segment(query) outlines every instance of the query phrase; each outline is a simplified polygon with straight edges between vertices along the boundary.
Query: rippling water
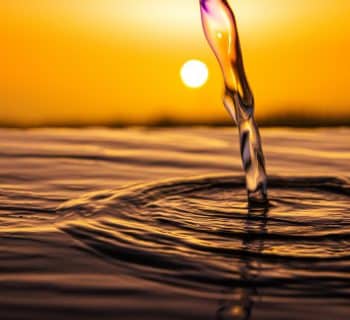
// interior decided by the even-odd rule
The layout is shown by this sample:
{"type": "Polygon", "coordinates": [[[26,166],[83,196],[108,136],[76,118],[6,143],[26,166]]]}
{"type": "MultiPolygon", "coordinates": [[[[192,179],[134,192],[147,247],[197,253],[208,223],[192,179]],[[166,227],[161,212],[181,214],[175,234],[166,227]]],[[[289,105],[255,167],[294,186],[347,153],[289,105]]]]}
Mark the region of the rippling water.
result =
{"type": "Polygon", "coordinates": [[[71,130],[62,129],[19,131],[0,130],[0,319],[248,319],[349,319],[350,311],[350,181],[349,129],[328,129],[306,130],[274,129],[262,130],[270,177],[269,185],[270,209],[248,209],[236,140],[231,129],[149,129],[109,130],[105,129],[71,130]]]}

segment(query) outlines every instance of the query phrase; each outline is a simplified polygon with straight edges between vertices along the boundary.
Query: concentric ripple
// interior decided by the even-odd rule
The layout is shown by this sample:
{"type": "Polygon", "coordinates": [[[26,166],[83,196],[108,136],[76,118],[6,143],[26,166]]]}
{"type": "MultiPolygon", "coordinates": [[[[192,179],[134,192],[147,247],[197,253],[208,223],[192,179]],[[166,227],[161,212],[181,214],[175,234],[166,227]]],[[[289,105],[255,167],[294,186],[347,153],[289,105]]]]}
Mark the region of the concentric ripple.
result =
{"type": "Polygon", "coordinates": [[[208,294],[217,292],[234,284],[241,286],[268,286],[272,283],[292,284],[299,291],[311,281],[313,290],[317,290],[326,284],[332,295],[348,294],[350,288],[338,285],[349,279],[342,271],[350,267],[350,218],[348,212],[350,201],[350,189],[347,181],[333,178],[272,178],[270,184],[270,207],[266,209],[254,209],[247,206],[243,180],[237,177],[216,176],[177,180],[172,180],[134,187],[124,190],[95,193],[80,199],[66,203],[57,210],[64,217],[58,224],[61,229],[82,243],[91,253],[99,256],[132,275],[179,287],[193,288],[197,292],[208,294]]]}

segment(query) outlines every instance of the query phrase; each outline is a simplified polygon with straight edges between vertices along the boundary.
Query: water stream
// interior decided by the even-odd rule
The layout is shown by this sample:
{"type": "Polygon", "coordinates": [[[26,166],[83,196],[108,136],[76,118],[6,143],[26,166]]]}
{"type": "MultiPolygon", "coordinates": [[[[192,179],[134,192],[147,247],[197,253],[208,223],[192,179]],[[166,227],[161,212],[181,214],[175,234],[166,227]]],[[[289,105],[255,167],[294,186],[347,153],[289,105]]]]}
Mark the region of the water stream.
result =
{"type": "Polygon", "coordinates": [[[200,0],[200,4],[203,27],[206,37],[220,64],[224,78],[225,84],[224,104],[229,113],[238,126],[240,138],[241,156],[244,170],[246,174],[246,183],[248,194],[248,198],[251,203],[263,203],[267,202],[267,179],[261,139],[257,124],[254,118],[254,98],[247,79],[243,63],[242,52],[240,44],[236,21],[233,13],[227,1],[225,0],[200,0]]]}

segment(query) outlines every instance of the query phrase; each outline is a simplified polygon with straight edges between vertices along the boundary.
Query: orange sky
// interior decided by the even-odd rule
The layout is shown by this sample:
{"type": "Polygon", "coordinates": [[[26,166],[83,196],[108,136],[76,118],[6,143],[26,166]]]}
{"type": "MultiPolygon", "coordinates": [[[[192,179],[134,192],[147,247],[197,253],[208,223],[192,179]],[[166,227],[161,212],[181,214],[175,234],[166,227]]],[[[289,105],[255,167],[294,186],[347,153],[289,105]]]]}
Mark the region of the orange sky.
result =
{"type": "MultiPolygon", "coordinates": [[[[168,118],[181,121],[207,121],[228,119],[221,102],[222,79],[218,65],[203,37],[197,0],[1,0],[0,5],[0,42],[2,47],[0,55],[0,124],[33,125],[49,123],[98,123],[145,122],[163,118],[168,118]],[[199,59],[209,65],[209,82],[201,89],[190,89],[184,86],[178,74],[183,63],[192,58],[199,59]]],[[[349,78],[350,74],[350,0],[236,0],[231,2],[236,11],[248,76],[256,98],[256,111],[259,118],[264,118],[291,113],[313,115],[319,117],[350,116],[349,78]]]]}

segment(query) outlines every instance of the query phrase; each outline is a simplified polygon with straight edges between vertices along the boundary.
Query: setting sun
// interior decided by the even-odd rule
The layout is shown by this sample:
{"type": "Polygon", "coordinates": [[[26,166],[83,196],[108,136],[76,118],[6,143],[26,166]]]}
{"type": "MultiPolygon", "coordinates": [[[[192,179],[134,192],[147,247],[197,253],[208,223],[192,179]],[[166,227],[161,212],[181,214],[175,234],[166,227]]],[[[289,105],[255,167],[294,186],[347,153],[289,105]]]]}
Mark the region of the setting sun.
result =
{"type": "Polygon", "coordinates": [[[188,87],[193,88],[197,88],[201,87],[207,82],[209,73],[207,65],[201,61],[197,60],[188,60],[182,67],[180,72],[181,78],[184,84],[188,87]]]}

